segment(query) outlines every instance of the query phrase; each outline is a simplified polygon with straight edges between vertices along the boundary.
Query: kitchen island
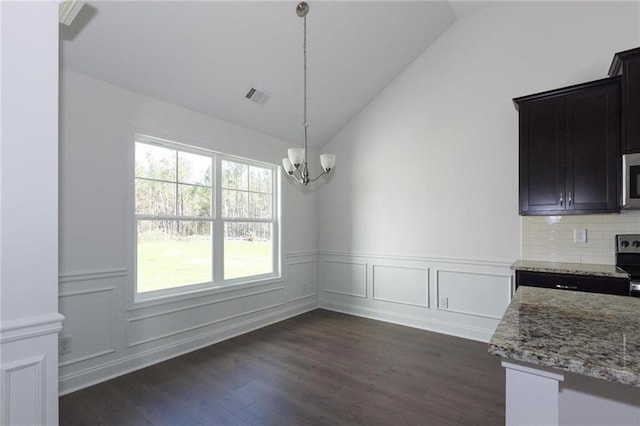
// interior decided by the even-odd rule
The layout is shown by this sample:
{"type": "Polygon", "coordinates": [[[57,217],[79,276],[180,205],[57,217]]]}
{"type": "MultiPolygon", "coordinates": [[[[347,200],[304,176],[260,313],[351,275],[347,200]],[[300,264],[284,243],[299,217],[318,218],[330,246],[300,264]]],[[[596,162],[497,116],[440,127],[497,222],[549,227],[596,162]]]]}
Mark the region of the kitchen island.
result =
{"type": "Polygon", "coordinates": [[[489,343],[489,352],[502,357],[506,373],[506,424],[627,424],[640,425],[640,298],[548,289],[522,286],[518,290],[489,343]]]}

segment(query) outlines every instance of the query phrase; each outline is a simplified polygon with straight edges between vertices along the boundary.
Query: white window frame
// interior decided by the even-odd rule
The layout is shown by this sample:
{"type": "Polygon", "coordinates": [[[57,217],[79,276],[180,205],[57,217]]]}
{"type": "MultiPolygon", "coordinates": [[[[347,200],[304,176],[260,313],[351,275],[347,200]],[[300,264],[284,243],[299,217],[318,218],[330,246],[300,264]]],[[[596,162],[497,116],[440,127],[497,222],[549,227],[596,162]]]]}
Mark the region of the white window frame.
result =
{"type": "Polygon", "coordinates": [[[280,211],[281,183],[279,166],[260,161],[223,153],[198,146],[182,138],[180,143],[173,138],[169,139],[155,136],[151,132],[131,131],[129,178],[127,180],[129,199],[127,206],[130,232],[128,256],[131,268],[130,307],[148,302],[180,299],[205,292],[225,291],[231,287],[268,283],[281,278],[280,211]],[[212,216],[201,217],[136,215],[135,194],[135,146],[137,142],[145,143],[189,153],[211,157],[213,166],[212,181],[212,216]],[[199,220],[211,222],[212,246],[212,282],[184,285],[171,288],[139,293],[137,289],[137,220],[199,220]],[[258,167],[270,169],[272,173],[272,219],[232,218],[223,218],[222,213],[222,175],[221,161],[230,161],[258,167]],[[224,226],[226,222],[272,223],[272,272],[264,274],[228,279],[224,279],[224,226]]]}

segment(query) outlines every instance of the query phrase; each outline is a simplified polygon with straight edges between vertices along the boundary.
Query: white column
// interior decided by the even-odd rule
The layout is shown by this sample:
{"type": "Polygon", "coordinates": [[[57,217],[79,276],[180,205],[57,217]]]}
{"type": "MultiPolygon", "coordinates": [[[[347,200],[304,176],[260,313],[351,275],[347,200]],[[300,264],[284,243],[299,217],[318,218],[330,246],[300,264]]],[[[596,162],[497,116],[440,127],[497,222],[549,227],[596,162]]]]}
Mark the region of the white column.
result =
{"type": "Polygon", "coordinates": [[[58,364],[57,337],[63,317],[58,313],[58,58],[58,2],[50,1],[0,1],[0,270],[0,424],[23,425],[58,424],[58,364]]]}
{"type": "Polygon", "coordinates": [[[505,421],[506,425],[544,425],[551,426],[559,424],[559,382],[564,380],[564,375],[550,372],[505,361],[502,361],[502,365],[506,370],[506,394],[505,421]]]}

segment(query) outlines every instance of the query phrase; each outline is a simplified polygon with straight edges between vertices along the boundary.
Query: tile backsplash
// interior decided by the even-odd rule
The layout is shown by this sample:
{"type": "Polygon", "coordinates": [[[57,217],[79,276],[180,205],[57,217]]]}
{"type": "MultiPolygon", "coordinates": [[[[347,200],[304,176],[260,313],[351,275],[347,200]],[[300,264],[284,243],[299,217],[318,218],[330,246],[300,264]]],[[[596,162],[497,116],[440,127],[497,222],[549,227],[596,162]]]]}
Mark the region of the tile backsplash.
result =
{"type": "Polygon", "coordinates": [[[615,235],[622,233],[640,233],[640,211],[625,211],[619,214],[585,215],[550,216],[522,216],[522,259],[546,261],[581,263],[615,264],[615,235]],[[574,243],[574,233],[576,229],[587,229],[587,243],[574,243]]]}

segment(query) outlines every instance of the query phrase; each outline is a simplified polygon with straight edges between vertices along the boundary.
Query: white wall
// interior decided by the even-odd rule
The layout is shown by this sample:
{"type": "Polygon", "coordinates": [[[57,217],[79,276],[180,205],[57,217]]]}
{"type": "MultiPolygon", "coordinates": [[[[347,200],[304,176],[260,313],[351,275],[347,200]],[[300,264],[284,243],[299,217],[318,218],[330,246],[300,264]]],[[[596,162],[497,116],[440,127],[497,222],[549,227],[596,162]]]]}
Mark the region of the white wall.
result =
{"type": "Polygon", "coordinates": [[[515,97],[605,77],[614,53],[637,45],[639,15],[637,3],[545,2],[503,2],[458,21],[323,148],[337,153],[338,162],[331,184],[322,188],[320,195],[320,284],[325,291],[347,286],[352,273],[358,274],[364,289],[370,289],[363,298],[321,291],[321,306],[445,331],[450,326],[461,326],[459,334],[481,339],[489,337],[498,320],[483,323],[483,331],[473,330],[478,318],[499,317],[507,302],[511,283],[503,278],[509,274],[508,265],[520,257],[521,223],[518,214],[518,117],[510,99],[515,97]],[[407,309],[402,303],[410,295],[419,299],[423,290],[414,283],[408,287],[401,275],[385,279],[393,302],[381,302],[372,297],[375,281],[372,271],[384,259],[389,264],[412,260],[431,270],[425,282],[433,303],[428,307],[407,309]],[[341,268],[322,268],[325,258],[350,260],[357,255],[365,265],[360,271],[341,274],[341,268]],[[450,262],[449,270],[468,273],[447,276],[434,272],[443,261],[450,262]],[[499,271],[487,272],[481,269],[496,267],[499,271]],[[447,308],[441,299],[447,297],[447,308]]]}
{"type": "Polygon", "coordinates": [[[63,317],[58,314],[57,287],[57,206],[58,78],[58,2],[0,2],[0,36],[2,57],[0,87],[1,96],[0,203],[0,424],[58,424],[57,388],[57,337],[63,317]]]}
{"type": "Polygon", "coordinates": [[[127,222],[133,213],[127,210],[126,196],[132,183],[127,181],[127,154],[132,148],[131,127],[145,129],[153,134],[195,144],[218,151],[277,164],[285,154],[289,144],[266,135],[117,87],[74,72],[64,71],[61,80],[60,176],[60,307],[66,318],[62,335],[72,338],[72,351],[60,358],[61,393],[67,392],[124,372],[267,324],[316,307],[315,272],[317,268],[317,193],[304,193],[287,181],[282,182],[282,225],[283,279],[276,279],[264,284],[220,289],[169,302],[129,306],[127,291],[131,285],[131,262],[127,222]]]}

